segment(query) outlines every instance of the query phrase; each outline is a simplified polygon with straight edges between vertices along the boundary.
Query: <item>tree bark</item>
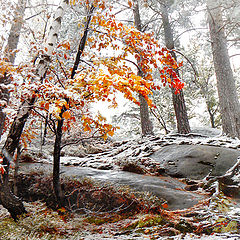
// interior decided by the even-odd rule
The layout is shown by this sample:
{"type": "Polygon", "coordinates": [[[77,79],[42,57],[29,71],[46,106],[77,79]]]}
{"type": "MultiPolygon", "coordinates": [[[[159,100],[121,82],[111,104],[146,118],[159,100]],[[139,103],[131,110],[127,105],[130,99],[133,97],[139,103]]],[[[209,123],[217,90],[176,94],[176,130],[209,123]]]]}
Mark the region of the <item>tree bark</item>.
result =
{"type": "MultiPolygon", "coordinates": [[[[26,7],[26,0],[19,0],[14,15],[14,19],[13,19],[9,35],[8,37],[8,41],[6,46],[4,55],[9,61],[9,62],[13,64],[15,60],[17,47],[18,44],[23,23],[23,19],[26,7]]],[[[5,101],[7,105],[9,101],[9,92],[7,88],[8,87],[0,87],[0,99],[4,101],[5,101]]],[[[0,107],[0,140],[4,127],[4,126],[6,115],[3,111],[4,107],[0,107]]],[[[2,86],[10,84],[11,80],[11,76],[7,75],[7,72],[4,77],[0,77],[0,86],[2,86]]]]}
{"type": "MultiPolygon", "coordinates": [[[[5,73],[4,76],[0,77],[0,99],[6,103],[6,105],[8,104],[9,100],[9,92],[7,86],[11,82],[10,78],[11,77],[6,74],[8,73],[5,73]]],[[[3,111],[5,107],[6,106],[0,106],[0,140],[4,127],[5,123],[6,115],[3,111]]]]}
{"type": "Polygon", "coordinates": [[[217,85],[219,101],[220,111],[222,119],[222,124],[223,132],[228,135],[232,137],[236,137],[240,138],[240,106],[237,94],[235,82],[232,71],[228,53],[227,44],[227,40],[224,32],[224,28],[222,15],[221,6],[218,0],[214,1],[207,0],[208,14],[208,20],[211,42],[213,59],[214,63],[215,73],[217,81],[217,85]]]}
{"type": "Polygon", "coordinates": [[[62,130],[64,119],[62,118],[62,114],[64,111],[63,109],[61,115],[60,113],[61,120],[58,120],[57,123],[56,135],[55,138],[54,150],[53,173],[53,185],[54,193],[56,197],[58,204],[58,208],[64,207],[65,205],[65,197],[61,187],[60,180],[60,158],[61,148],[62,130]]]}
{"type": "MultiPolygon", "coordinates": [[[[2,150],[3,158],[3,163],[5,170],[0,183],[0,202],[10,213],[13,218],[17,218],[17,216],[22,214],[26,212],[26,211],[21,200],[15,197],[11,192],[8,185],[8,175],[10,163],[12,160],[15,151],[19,143],[20,138],[24,127],[27,120],[34,105],[36,98],[34,93],[30,98],[24,101],[19,108],[18,113],[12,124],[8,135],[6,141],[2,150]]],[[[45,54],[39,58],[37,65],[37,69],[36,73],[42,81],[45,76],[52,53],[56,45],[57,41],[58,33],[60,28],[62,17],[67,6],[70,0],[63,0],[60,5],[57,9],[55,13],[53,22],[50,28],[50,31],[46,41],[47,50],[45,54]]]]}
{"type": "Polygon", "coordinates": [[[17,220],[19,216],[25,213],[26,213],[26,211],[23,204],[21,200],[12,193],[9,186],[4,184],[1,181],[0,186],[0,204],[6,208],[9,212],[11,216],[14,220],[17,220]]]}
{"type": "MultiPolygon", "coordinates": [[[[143,95],[139,94],[140,110],[141,125],[142,135],[145,136],[149,135],[153,135],[153,126],[151,120],[150,121],[149,108],[147,102],[144,97],[143,95]]],[[[134,23],[137,30],[142,31],[141,21],[139,9],[138,0],[135,0],[134,5],[133,14],[134,12],[134,23]]],[[[140,71],[138,71],[138,75],[142,77],[144,77],[142,72],[140,71]]]]}
{"type": "MultiPolygon", "coordinates": [[[[57,120],[57,125],[54,148],[54,155],[53,176],[53,186],[55,195],[58,202],[58,207],[65,207],[65,197],[61,187],[60,180],[60,161],[61,147],[61,143],[63,131],[62,126],[63,128],[64,118],[61,117],[66,110],[66,109],[67,108],[63,107],[60,114],[60,120],[57,120]]],[[[85,47],[88,35],[89,27],[90,21],[91,23],[92,14],[94,10],[94,6],[92,6],[89,10],[87,19],[85,25],[84,32],[83,36],[80,41],[77,54],[76,57],[71,75],[71,79],[73,79],[75,75],[81,59],[81,57],[85,47]]],[[[69,99],[64,99],[68,102],[69,102],[69,99]]]]}
{"type": "MultiPolygon", "coordinates": [[[[183,134],[187,134],[191,131],[186,108],[183,90],[180,90],[180,92],[176,94],[174,89],[172,89],[172,99],[176,118],[177,122],[177,127],[178,133],[183,134]]],[[[162,8],[162,17],[164,32],[165,42],[166,46],[170,51],[171,54],[173,58],[177,61],[177,59],[176,55],[174,51],[172,51],[174,48],[174,43],[172,29],[171,25],[169,21],[168,10],[168,6],[164,5],[162,8]]],[[[175,70],[175,71],[179,77],[179,71],[175,70]]]]}

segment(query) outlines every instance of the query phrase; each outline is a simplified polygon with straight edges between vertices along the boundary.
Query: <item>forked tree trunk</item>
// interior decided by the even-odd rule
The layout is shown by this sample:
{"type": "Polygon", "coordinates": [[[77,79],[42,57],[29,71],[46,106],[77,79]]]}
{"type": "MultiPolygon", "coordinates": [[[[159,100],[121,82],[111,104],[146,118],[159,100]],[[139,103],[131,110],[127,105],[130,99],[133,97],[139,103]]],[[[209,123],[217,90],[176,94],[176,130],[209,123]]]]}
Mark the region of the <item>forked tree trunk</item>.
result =
{"type": "MultiPolygon", "coordinates": [[[[24,127],[27,120],[34,105],[36,98],[35,94],[22,103],[18,111],[18,113],[12,124],[7,138],[4,146],[2,150],[3,158],[3,164],[5,167],[5,171],[2,177],[2,181],[0,183],[0,202],[10,213],[13,218],[17,218],[17,216],[22,214],[26,212],[26,211],[21,200],[14,196],[10,191],[8,184],[8,175],[10,163],[12,159],[14,153],[19,143],[20,138],[24,127]]],[[[39,60],[37,66],[37,71],[36,73],[41,80],[43,80],[45,76],[52,53],[56,45],[57,41],[58,34],[61,24],[62,17],[67,6],[70,0],[63,0],[60,5],[57,9],[51,26],[49,34],[46,41],[46,46],[47,50],[45,54],[39,60]]]]}
{"type": "MultiPolygon", "coordinates": [[[[153,127],[152,123],[150,119],[149,108],[146,100],[143,95],[139,94],[140,110],[141,127],[142,133],[143,136],[152,135],[153,135],[153,127]]],[[[134,3],[134,7],[133,11],[134,15],[134,20],[135,26],[137,30],[142,31],[141,20],[140,16],[138,0],[135,0],[134,3]]],[[[139,72],[138,70],[138,75],[142,77],[144,77],[140,70],[139,72]]]]}
{"type": "Polygon", "coordinates": [[[220,111],[222,120],[222,124],[223,132],[228,135],[232,137],[236,137],[240,138],[240,106],[237,94],[235,82],[232,71],[229,58],[227,46],[227,40],[224,31],[224,25],[222,15],[221,6],[218,0],[213,1],[207,0],[208,14],[208,21],[210,33],[213,59],[214,63],[215,73],[217,81],[217,85],[219,101],[220,111]]]}
{"type": "MultiPolygon", "coordinates": [[[[182,90],[181,89],[179,93],[175,94],[175,90],[173,88],[172,91],[172,99],[176,118],[177,122],[177,127],[178,133],[183,134],[187,134],[191,131],[187,114],[187,111],[185,103],[184,95],[182,90]]],[[[169,21],[168,12],[168,6],[163,6],[162,9],[162,17],[164,32],[165,42],[166,46],[171,52],[172,57],[177,61],[177,59],[176,55],[174,51],[172,51],[174,48],[174,43],[172,29],[171,25],[169,21]]],[[[179,74],[178,70],[175,70],[178,76],[179,76],[179,74]]]]}

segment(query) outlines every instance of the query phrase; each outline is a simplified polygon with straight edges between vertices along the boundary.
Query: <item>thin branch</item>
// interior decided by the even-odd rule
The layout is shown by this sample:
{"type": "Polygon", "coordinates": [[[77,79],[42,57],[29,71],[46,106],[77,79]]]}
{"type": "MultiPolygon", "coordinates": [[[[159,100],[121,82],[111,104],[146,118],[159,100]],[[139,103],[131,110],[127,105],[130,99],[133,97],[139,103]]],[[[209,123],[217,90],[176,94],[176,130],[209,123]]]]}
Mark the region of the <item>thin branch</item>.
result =
{"type": "Polygon", "coordinates": [[[235,54],[228,57],[231,58],[236,56],[239,56],[240,54],[239,52],[238,54],[235,54]]]}
{"type": "Polygon", "coordinates": [[[175,43],[181,36],[187,32],[197,30],[209,30],[206,28],[190,28],[192,29],[188,29],[179,34],[174,40],[175,43]]]}
{"type": "Polygon", "coordinates": [[[62,145],[61,148],[62,149],[67,146],[71,145],[75,145],[79,143],[80,142],[85,141],[83,140],[95,139],[103,137],[106,133],[103,134],[98,136],[94,136],[95,133],[96,135],[97,131],[95,131],[91,137],[87,137],[81,138],[75,141],[69,142],[62,145]]]}
{"type": "Polygon", "coordinates": [[[35,14],[23,20],[26,21],[27,21],[39,15],[45,11],[41,11],[41,12],[35,14]]]}
{"type": "Polygon", "coordinates": [[[184,55],[184,54],[177,50],[175,50],[173,51],[179,54],[184,57],[191,66],[194,72],[195,81],[197,81],[197,79],[199,76],[199,75],[196,69],[192,63],[189,59],[189,58],[184,55]]]}
{"type": "MultiPolygon", "coordinates": [[[[46,116],[45,116],[36,110],[36,108],[40,108],[35,106],[35,108],[33,108],[33,111],[43,118],[44,119],[46,120],[47,119],[46,116]]],[[[51,126],[52,125],[48,122],[50,121],[47,121],[47,124],[51,131],[56,134],[55,128],[51,126]]],[[[53,122],[52,118],[51,120],[50,118],[51,122],[53,122]]]]}
{"type": "Polygon", "coordinates": [[[59,83],[62,87],[63,88],[65,89],[65,87],[61,81],[58,75],[53,69],[49,68],[48,70],[50,70],[56,77],[59,83]]]}

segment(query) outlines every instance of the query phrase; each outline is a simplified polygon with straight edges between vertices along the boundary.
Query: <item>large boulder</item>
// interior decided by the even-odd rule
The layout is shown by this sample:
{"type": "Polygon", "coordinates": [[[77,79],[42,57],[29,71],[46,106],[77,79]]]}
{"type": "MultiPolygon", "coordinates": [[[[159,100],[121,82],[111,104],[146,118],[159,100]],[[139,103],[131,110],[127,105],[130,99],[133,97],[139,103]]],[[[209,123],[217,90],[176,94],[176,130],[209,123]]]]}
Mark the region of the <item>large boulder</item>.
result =
{"type": "Polygon", "coordinates": [[[240,151],[233,149],[226,148],[222,147],[209,146],[199,145],[170,145],[166,146],[152,154],[150,157],[156,161],[160,163],[161,167],[165,168],[165,173],[173,177],[180,177],[194,179],[199,180],[209,175],[212,176],[221,176],[225,174],[237,161],[238,156],[240,155],[240,151]]]}
{"type": "MultiPolygon", "coordinates": [[[[148,192],[162,199],[166,200],[168,205],[169,209],[173,210],[180,209],[184,209],[192,207],[200,201],[205,199],[205,195],[195,192],[185,191],[186,184],[183,183],[176,179],[169,177],[163,177],[149,176],[143,175],[127,172],[111,170],[102,170],[90,168],[69,167],[63,166],[61,168],[61,175],[69,178],[73,178],[78,180],[87,177],[93,178],[97,181],[102,182],[109,182],[109,184],[125,185],[130,187],[136,191],[144,192],[148,192]]],[[[23,163],[20,168],[22,173],[27,174],[35,172],[45,172],[43,173],[51,172],[51,164],[45,164],[37,163],[27,164],[23,163]]]]}

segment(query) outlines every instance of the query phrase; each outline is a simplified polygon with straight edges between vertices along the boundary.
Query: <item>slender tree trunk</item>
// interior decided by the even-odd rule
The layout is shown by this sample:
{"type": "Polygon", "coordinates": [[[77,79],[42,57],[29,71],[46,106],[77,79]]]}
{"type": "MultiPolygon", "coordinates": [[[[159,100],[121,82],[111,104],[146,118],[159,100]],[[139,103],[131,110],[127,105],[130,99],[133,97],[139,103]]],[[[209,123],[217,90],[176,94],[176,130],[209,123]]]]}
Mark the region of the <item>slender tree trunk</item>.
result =
{"type": "MultiPolygon", "coordinates": [[[[61,117],[66,110],[64,106],[61,111],[60,117],[61,119],[57,121],[57,125],[55,141],[54,148],[54,153],[53,174],[53,186],[55,195],[58,202],[58,207],[64,207],[65,205],[65,197],[61,187],[60,180],[60,161],[61,147],[61,143],[63,131],[62,126],[63,128],[64,118],[61,117]]],[[[88,35],[89,27],[90,21],[91,23],[92,14],[95,8],[92,6],[89,10],[87,19],[85,25],[84,32],[83,36],[80,41],[77,54],[76,57],[71,75],[71,79],[73,79],[76,73],[81,57],[85,47],[88,35]]],[[[70,101],[66,99],[64,99],[68,102],[70,101]]]]}
{"type": "MultiPolygon", "coordinates": [[[[63,135],[62,129],[64,120],[65,119],[61,118],[62,119],[57,121],[57,126],[55,139],[54,150],[53,172],[53,185],[54,191],[58,204],[58,208],[66,206],[65,205],[65,201],[64,199],[65,197],[61,187],[60,180],[60,161],[61,145],[62,133],[63,135]]],[[[62,114],[64,112],[63,110],[59,117],[62,117],[62,114]]]]}
{"type": "Polygon", "coordinates": [[[14,63],[16,55],[16,52],[19,41],[21,31],[23,24],[23,20],[26,7],[27,0],[18,0],[18,2],[16,10],[14,16],[13,22],[11,26],[10,33],[8,39],[7,45],[5,51],[6,56],[12,64],[13,63],[14,63]]]}
{"type": "Polygon", "coordinates": [[[210,117],[211,127],[213,128],[217,127],[215,125],[215,119],[214,115],[216,114],[214,114],[209,106],[207,106],[207,109],[210,117]]]}
{"type": "Polygon", "coordinates": [[[227,46],[227,41],[226,37],[224,33],[224,26],[222,17],[221,6],[218,0],[213,1],[207,0],[208,14],[208,21],[210,33],[213,58],[216,78],[217,80],[217,85],[219,101],[220,111],[222,119],[222,124],[223,132],[228,135],[232,137],[236,137],[240,138],[240,106],[237,94],[235,82],[232,71],[229,58],[227,46]]]}
{"type": "MultiPolygon", "coordinates": [[[[10,60],[8,61],[13,64],[15,60],[17,47],[18,44],[23,23],[23,19],[26,7],[26,0],[19,0],[17,6],[16,10],[14,14],[14,19],[13,19],[10,31],[8,38],[8,41],[5,50],[5,57],[10,60]]],[[[11,80],[11,76],[9,76],[6,72],[5,76],[1,77],[0,78],[0,99],[4,101],[8,104],[9,100],[9,92],[7,88],[5,87],[1,87],[10,84],[11,80]]],[[[4,127],[4,126],[6,115],[3,111],[4,107],[0,107],[0,140],[4,127]]]]}
{"type": "MultiPolygon", "coordinates": [[[[33,96],[22,103],[18,111],[18,113],[12,124],[6,141],[2,150],[3,158],[3,164],[5,167],[5,171],[2,176],[2,180],[0,183],[0,203],[6,208],[7,208],[13,218],[17,218],[17,216],[22,214],[26,212],[26,211],[21,200],[14,196],[10,191],[8,184],[8,175],[10,163],[12,160],[15,151],[19,143],[20,138],[24,127],[27,120],[34,105],[36,97],[34,93],[33,96]]],[[[58,33],[60,28],[62,17],[66,8],[68,4],[69,0],[63,0],[58,8],[57,8],[52,25],[51,25],[49,34],[46,41],[47,50],[45,54],[39,58],[37,65],[37,71],[36,73],[42,81],[44,79],[52,53],[56,45],[57,41],[58,33]]]]}
{"type": "MultiPolygon", "coordinates": [[[[153,135],[153,126],[151,120],[150,121],[149,108],[147,102],[144,97],[140,94],[139,93],[140,111],[141,126],[142,134],[143,136],[152,135],[153,135]]],[[[133,14],[134,12],[134,20],[135,26],[137,30],[142,31],[141,21],[139,9],[138,0],[135,0],[134,5],[133,14]]],[[[140,71],[138,71],[138,75],[142,77],[144,77],[142,72],[140,71]]]]}
{"type": "MultiPolygon", "coordinates": [[[[184,95],[182,90],[180,90],[180,92],[176,94],[174,89],[172,89],[172,99],[174,107],[175,114],[177,122],[177,127],[178,133],[183,134],[187,134],[191,131],[188,119],[186,106],[185,104],[184,95]]],[[[162,17],[164,32],[165,42],[166,46],[171,52],[172,57],[177,61],[177,59],[176,55],[174,51],[172,51],[174,48],[174,43],[172,29],[171,25],[169,21],[168,11],[168,7],[163,5],[162,10],[162,17]]],[[[179,73],[177,69],[176,72],[179,77],[179,73]]]]}
{"type": "MultiPolygon", "coordinates": [[[[6,85],[7,85],[11,82],[10,78],[11,77],[6,74],[8,73],[5,73],[4,76],[0,77],[0,100],[4,101],[6,104],[7,105],[9,101],[9,93],[8,89],[6,85]]],[[[0,106],[0,140],[2,135],[5,123],[6,115],[3,111],[5,107],[6,106],[0,106]]]]}

